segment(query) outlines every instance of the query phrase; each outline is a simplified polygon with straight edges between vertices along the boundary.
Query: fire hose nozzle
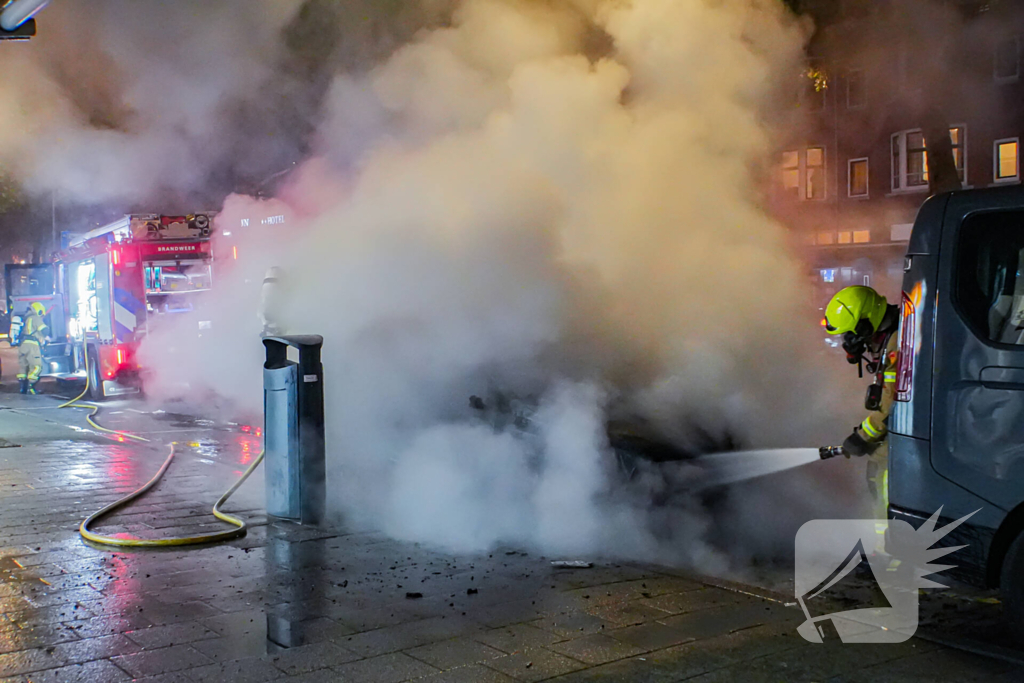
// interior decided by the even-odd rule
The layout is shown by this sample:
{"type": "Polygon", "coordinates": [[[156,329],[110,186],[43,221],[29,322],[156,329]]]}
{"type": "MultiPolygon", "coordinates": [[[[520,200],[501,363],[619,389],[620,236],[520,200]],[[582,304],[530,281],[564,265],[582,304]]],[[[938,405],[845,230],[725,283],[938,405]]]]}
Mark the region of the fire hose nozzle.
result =
{"type": "Polygon", "coordinates": [[[819,448],[819,455],[822,460],[830,459],[839,456],[846,456],[847,454],[842,446],[824,446],[819,448]]]}

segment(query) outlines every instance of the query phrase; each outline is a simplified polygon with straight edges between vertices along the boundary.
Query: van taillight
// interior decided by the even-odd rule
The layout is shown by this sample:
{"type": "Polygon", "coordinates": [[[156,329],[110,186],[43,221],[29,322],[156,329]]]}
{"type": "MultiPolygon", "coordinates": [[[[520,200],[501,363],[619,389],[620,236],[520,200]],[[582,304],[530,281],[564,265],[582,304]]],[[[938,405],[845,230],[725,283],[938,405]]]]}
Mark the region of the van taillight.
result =
{"type": "Polygon", "coordinates": [[[896,369],[896,391],[895,400],[905,402],[911,400],[915,345],[915,327],[916,310],[914,304],[906,292],[902,293],[902,313],[898,341],[899,346],[896,369]]]}

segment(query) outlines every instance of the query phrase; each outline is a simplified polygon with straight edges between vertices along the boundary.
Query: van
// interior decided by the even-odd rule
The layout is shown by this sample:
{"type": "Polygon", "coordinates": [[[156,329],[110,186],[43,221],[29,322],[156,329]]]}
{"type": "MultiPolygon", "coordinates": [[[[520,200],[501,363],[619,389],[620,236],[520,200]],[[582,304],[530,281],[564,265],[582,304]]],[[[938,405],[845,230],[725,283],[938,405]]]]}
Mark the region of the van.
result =
{"type": "Polygon", "coordinates": [[[957,566],[945,574],[978,587],[1000,588],[1006,614],[1018,638],[1024,640],[1024,189],[1013,187],[951,192],[929,198],[919,210],[905,257],[895,401],[890,417],[889,516],[917,527],[940,509],[940,525],[976,513],[936,545],[966,546],[944,559],[957,566]]]}

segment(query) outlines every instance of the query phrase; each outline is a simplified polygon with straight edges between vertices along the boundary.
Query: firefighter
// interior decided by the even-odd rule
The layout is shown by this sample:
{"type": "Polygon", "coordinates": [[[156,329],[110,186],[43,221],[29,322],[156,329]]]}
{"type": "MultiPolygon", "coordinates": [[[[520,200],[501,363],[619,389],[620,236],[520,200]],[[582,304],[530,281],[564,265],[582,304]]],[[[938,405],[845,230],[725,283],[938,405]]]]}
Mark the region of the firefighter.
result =
{"type": "Polygon", "coordinates": [[[877,529],[880,534],[884,534],[888,512],[888,446],[887,442],[888,418],[895,395],[896,378],[897,334],[900,313],[895,305],[888,304],[884,296],[867,286],[851,286],[841,290],[832,297],[825,310],[826,331],[843,335],[843,346],[850,364],[865,365],[875,379],[868,390],[865,405],[868,414],[842,444],[847,455],[868,456],[867,478],[874,505],[875,519],[884,521],[878,523],[877,529]]]}
{"type": "Polygon", "coordinates": [[[39,302],[33,302],[26,314],[21,333],[18,351],[19,371],[17,377],[19,381],[20,393],[36,394],[35,388],[42,371],[42,346],[48,338],[47,333],[48,328],[43,319],[46,312],[45,307],[39,302]]]}

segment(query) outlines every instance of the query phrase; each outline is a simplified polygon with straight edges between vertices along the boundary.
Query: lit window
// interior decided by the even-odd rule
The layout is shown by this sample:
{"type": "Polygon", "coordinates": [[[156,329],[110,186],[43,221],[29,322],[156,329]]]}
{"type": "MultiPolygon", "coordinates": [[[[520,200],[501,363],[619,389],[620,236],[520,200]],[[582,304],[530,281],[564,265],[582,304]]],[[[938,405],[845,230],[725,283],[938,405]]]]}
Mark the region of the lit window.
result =
{"type": "Polygon", "coordinates": [[[834,233],[827,231],[817,232],[817,244],[822,245],[832,245],[835,241],[835,237],[834,233]]]}
{"type": "Polygon", "coordinates": [[[1006,182],[1019,180],[1019,159],[1018,154],[1019,142],[1018,137],[994,141],[994,178],[996,182],[1006,182]]]}
{"type": "Polygon", "coordinates": [[[826,269],[821,269],[820,272],[822,281],[826,283],[835,283],[836,269],[834,268],[828,268],[826,269]]]}
{"type": "Polygon", "coordinates": [[[821,200],[826,198],[825,147],[810,147],[802,150],[786,151],[781,154],[781,172],[780,180],[783,193],[797,199],[821,200]]]}
{"type": "Polygon", "coordinates": [[[848,108],[860,108],[866,105],[866,96],[863,70],[855,69],[847,72],[847,104],[848,108]]]}
{"type": "Polygon", "coordinates": [[[825,171],[825,150],[821,147],[807,148],[806,164],[807,178],[805,198],[819,200],[825,198],[825,184],[826,180],[825,171]]]}
{"type": "Polygon", "coordinates": [[[782,186],[784,193],[791,195],[795,198],[799,198],[800,182],[800,155],[798,151],[787,151],[782,153],[782,186]]]}
{"type": "MultiPolygon", "coordinates": [[[[899,132],[892,136],[892,187],[893,191],[908,190],[922,190],[927,189],[929,179],[926,141],[920,129],[899,132]]],[[[966,176],[967,137],[965,126],[954,126],[949,129],[952,151],[959,178],[963,183],[966,176]]]]}
{"type": "Polygon", "coordinates": [[[851,159],[848,163],[848,197],[868,197],[868,158],[862,158],[860,159],[851,159]]]}
{"type": "Polygon", "coordinates": [[[963,183],[965,179],[966,131],[963,125],[949,128],[952,150],[959,180],[963,183]]]}
{"type": "Polygon", "coordinates": [[[871,240],[871,235],[870,230],[858,230],[853,232],[853,242],[858,244],[869,243],[871,240]]]}
{"type": "Polygon", "coordinates": [[[838,233],[838,244],[850,244],[852,240],[850,231],[843,231],[838,233]]]}
{"type": "Polygon", "coordinates": [[[996,82],[1005,83],[1016,82],[1019,77],[1019,40],[1016,35],[997,43],[994,49],[994,56],[993,77],[996,82]]]}
{"type": "Polygon", "coordinates": [[[841,268],[841,275],[843,282],[849,282],[852,277],[852,268],[846,267],[841,268]]]}
{"type": "Polygon", "coordinates": [[[907,187],[928,185],[927,153],[924,135],[919,131],[907,133],[905,145],[907,164],[905,179],[907,187]]]}

